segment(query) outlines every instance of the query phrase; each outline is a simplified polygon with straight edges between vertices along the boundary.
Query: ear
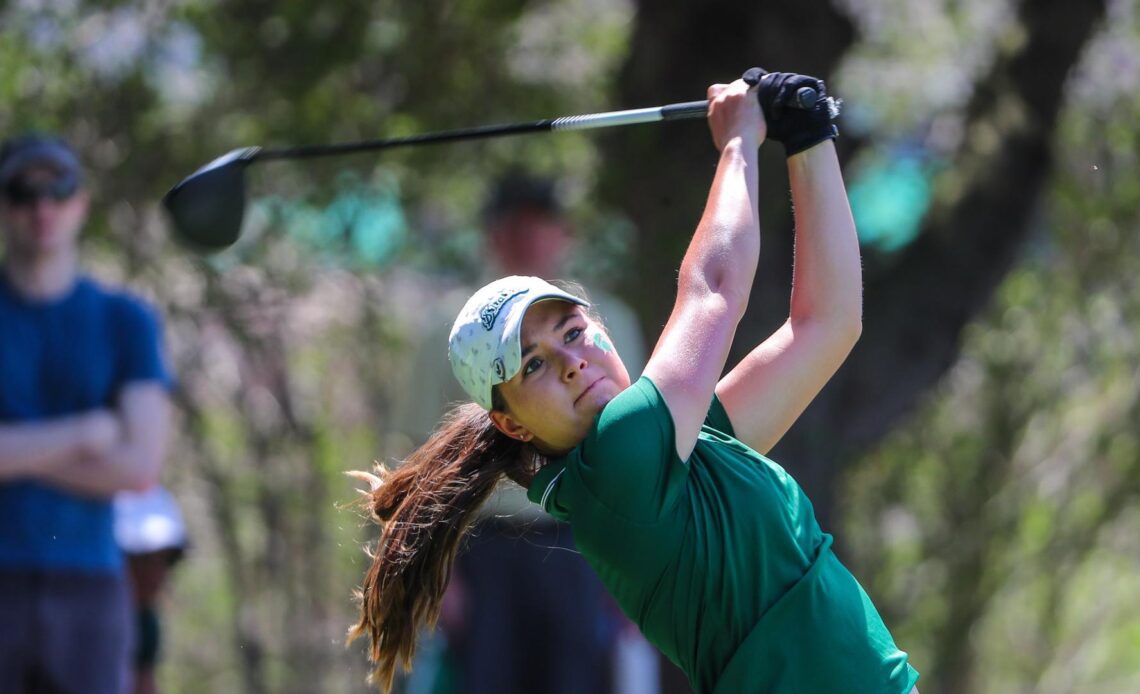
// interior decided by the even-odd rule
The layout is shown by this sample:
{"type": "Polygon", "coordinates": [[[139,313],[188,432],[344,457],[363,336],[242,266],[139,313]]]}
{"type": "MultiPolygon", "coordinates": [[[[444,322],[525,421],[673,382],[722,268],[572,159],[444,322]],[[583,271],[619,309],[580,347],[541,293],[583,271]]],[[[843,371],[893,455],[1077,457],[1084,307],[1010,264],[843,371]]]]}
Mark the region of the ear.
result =
{"type": "Polygon", "coordinates": [[[498,430],[509,437],[525,442],[530,442],[534,436],[532,432],[516,420],[510,414],[499,411],[490,411],[489,415],[493,423],[498,430]]]}

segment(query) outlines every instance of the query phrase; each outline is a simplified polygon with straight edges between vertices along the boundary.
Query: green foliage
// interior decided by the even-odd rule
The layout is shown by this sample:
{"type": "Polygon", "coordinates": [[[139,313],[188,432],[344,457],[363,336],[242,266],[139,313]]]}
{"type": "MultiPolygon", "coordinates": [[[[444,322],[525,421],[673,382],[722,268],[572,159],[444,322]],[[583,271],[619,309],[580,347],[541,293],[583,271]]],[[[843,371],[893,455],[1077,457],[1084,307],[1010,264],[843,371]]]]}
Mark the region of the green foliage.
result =
{"type": "MultiPolygon", "coordinates": [[[[846,534],[873,597],[889,606],[896,635],[926,676],[923,691],[1061,692],[1135,688],[1140,679],[1140,662],[1134,649],[1138,614],[1130,597],[1139,589],[1137,554],[1140,453],[1135,430],[1140,414],[1136,365],[1140,359],[1140,294],[1136,270],[1140,249],[1134,167],[1138,143],[1133,125],[1140,112],[1133,90],[1121,90],[1097,103],[1074,101],[1064,120],[1056,152],[1061,169],[1050,190],[1041,229],[1028,256],[1005,281],[987,314],[969,330],[960,362],[918,415],[866,458],[848,479],[846,534]]],[[[1073,91],[1083,96],[1107,50],[1137,58],[1135,33],[1122,46],[1119,26],[1092,49],[1074,79],[1073,91]]]]}

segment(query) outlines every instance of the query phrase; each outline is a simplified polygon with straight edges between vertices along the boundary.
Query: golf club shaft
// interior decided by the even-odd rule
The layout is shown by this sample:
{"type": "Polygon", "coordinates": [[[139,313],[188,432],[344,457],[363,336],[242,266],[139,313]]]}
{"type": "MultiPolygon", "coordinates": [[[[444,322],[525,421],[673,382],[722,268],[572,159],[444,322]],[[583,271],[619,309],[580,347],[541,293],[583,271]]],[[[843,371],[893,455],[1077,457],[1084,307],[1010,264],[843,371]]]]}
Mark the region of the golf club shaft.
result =
{"type": "Polygon", "coordinates": [[[701,100],[647,108],[562,117],[531,122],[484,126],[376,140],[272,149],[261,149],[250,155],[247,159],[295,159],[334,155],[416,145],[478,139],[538,132],[594,129],[670,120],[702,118],[707,114],[708,100],[701,100]]]}

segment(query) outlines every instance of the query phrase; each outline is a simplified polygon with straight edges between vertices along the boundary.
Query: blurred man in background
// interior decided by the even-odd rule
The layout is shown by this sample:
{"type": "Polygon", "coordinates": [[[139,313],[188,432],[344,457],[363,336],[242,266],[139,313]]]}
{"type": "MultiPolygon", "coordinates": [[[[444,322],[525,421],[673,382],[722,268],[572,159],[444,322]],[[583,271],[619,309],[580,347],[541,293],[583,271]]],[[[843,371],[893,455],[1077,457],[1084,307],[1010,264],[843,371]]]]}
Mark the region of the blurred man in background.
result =
{"type": "MultiPolygon", "coordinates": [[[[656,652],[611,601],[598,579],[575,549],[570,531],[528,501],[523,489],[515,486],[494,495],[481,510],[482,517],[457,562],[445,599],[441,621],[444,644],[426,644],[424,659],[436,656],[455,671],[446,676],[455,683],[444,686],[434,679],[440,668],[423,661],[406,688],[407,693],[453,691],[459,694],[576,694],[587,693],[652,694],[658,691],[656,652]]],[[[565,280],[575,241],[553,181],[513,170],[499,179],[484,207],[485,279],[514,274],[565,280]]],[[[468,399],[452,375],[446,352],[428,347],[418,350],[412,372],[418,376],[414,395],[398,404],[398,428],[418,443],[424,441],[450,403],[468,399]]],[[[601,314],[633,377],[640,373],[646,358],[645,341],[631,308],[599,288],[585,287],[593,307],[601,314]]],[[[446,345],[451,322],[470,290],[455,293],[421,344],[431,346],[446,345]]]]}
{"type": "Polygon", "coordinates": [[[157,480],[169,429],[168,374],[162,355],[159,320],[149,306],[127,293],[101,285],[79,270],[77,240],[87,218],[89,200],[77,155],[61,138],[33,134],[12,138],[0,144],[0,231],[3,241],[3,263],[0,272],[0,620],[0,691],[121,694],[128,683],[133,620],[122,556],[113,536],[112,495],[122,490],[147,488],[157,480]]]}

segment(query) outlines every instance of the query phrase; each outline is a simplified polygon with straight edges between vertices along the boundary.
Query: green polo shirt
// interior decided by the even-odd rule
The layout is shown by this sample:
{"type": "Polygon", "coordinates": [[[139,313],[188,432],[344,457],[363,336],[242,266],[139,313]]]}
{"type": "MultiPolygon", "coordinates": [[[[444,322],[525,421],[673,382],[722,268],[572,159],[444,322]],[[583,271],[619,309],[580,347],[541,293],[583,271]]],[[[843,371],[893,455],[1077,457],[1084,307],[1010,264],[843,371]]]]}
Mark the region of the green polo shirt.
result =
{"type": "Polygon", "coordinates": [[[735,439],[724,406],[715,398],[688,462],[677,457],[672,417],[657,387],[644,376],[605,407],[585,440],[565,457],[545,466],[529,489],[529,497],[556,518],[571,523],[578,546],[622,608],[652,643],[684,671],[698,693],[803,692],[855,691],[906,694],[919,678],[895,644],[867,595],[830,550],[831,537],[820,530],[811,505],[801,488],[782,468],[735,439]]]}

